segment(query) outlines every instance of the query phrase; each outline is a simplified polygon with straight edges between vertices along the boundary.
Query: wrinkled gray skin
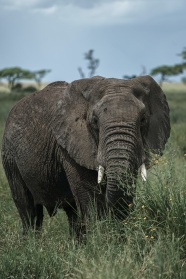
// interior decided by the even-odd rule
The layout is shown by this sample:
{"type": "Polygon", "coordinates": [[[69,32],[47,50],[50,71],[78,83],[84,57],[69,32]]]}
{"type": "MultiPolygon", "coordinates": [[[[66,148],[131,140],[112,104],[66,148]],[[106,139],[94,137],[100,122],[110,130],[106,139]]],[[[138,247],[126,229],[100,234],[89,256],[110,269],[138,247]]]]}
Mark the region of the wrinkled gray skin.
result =
{"type": "Polygon", "coordinates": [[[98,214],[109,207],[114,209],[113,211],[116,216],[121,217],[119,212],[124,211],[133,198],[133,193],[128,193],[118,185],[118,175],[122,174],[126,187],[135,183],[137,172],[143,162],[148,168],[148,151],[161,154],[170,133],[169,110],[165,96],[158,84],[149,75],[128,80],[98,77],[74,81],[70,84],[63,82],[57,82],[50,84],[42,90],[22,99],[11,111],[7,121],[3,139],[2,154],[3,164],[13,197],[21,218],[24,232],[30,227],[41,229],[43,218],[43,205],[47,210],[50,216],[54,215],[57,208],[63,208],[67,214],[71,230],[75,230],[78,236],[86,229],[77,220],[77,207],[81,212],[81,220],[83,224],[88,214],[88,209],[94,200],[97,204],[98,214]],[[106,184],[101,186],[97,182],[97,171],[99,164],[105,168],[105,178],[106,184]]]}

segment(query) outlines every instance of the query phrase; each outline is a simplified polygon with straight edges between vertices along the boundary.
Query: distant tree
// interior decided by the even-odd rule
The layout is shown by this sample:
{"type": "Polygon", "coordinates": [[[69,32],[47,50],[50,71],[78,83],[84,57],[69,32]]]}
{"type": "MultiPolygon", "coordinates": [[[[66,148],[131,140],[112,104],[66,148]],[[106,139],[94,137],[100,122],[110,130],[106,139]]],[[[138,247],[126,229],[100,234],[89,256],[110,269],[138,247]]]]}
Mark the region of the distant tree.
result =
{"type": "Polygon", "coordinates": [[[20,82],[20,81],[25,80],[35,80],[38,86],[39,89],[41,85],[41,81],[47,73],[48,73],[52,70],[44,69],[36,71],[31,71],[17,67],[12,67],[10,68],[5,68],[0,70],[0,79],[6,80],[8,82],[8,86],[10,90],[14,90],[17,91],[21,90],[22,86],[20,82]]]}
{"type": "Polygon", "coordinates": [[[147,74],[147,70],[145,66],[143,65],[141,66],[142,70],[140,74],[140,76],[146,75],[147,74]]]}
{"type": "Polygon", "coordinates": [[[182,69],[183,72],[186,68],[186,46],[181,53],[177,55],[182,57],[182,63],[179,64],[182,69]]]}
{"type": "Polygon", "coordinates": [[[161,86],[163,82],[167,80],[168,76],[173,76],[181,74],[183,71],[183,69],[181,65],[179,64],[177,64],[173,66],[165,65],[160,66],[153,69],[152,69],[150,74],[152,75],[156,75],[159,74],[160,76],[160,84],[161,86]]]}
{"type": "MultiPolygon", "coordinates": [[[[86,53],[84,55],[85,60],[88,60],[88,64],[87,67],[89,70],[88,77],[90,77],[94,76],[95,73],[97,68],[98,68],[99,64],[99,59],[95,59],[93,56],[94,49],[93,51],[92,49],[90,50],[86,53]]],[[[85,74],[82,69],[83,68],[79,67],[78,70],[81,78],[85,78],[85,74]]]]}
{"type": "Polygon", "coordinates": [[[82,79],[85,78],[85,75],[81,67],[78,67],[78,69],[80,76],[82,79]]]}
{"type": "Polygon", "coordinates": [[[32,72],[28,70],[23,69],[19,67],[15,67],[11,68],[5,68],[1,70],[0,71],[0,78],[3,79],[7,80],[9,89],[12,90],[15,86],[18,81],[26,79],[33,79],[34,76],[32,72]]]}
{"type": "Polygon", "coordinates": [[[131,75],[125,75],[124,74],[123,79],[130,79],[138,77],[136,76],[141,76],[146,75],[147,71],[146,72],[146,68],[143,64],[141,67],[142,69],[140,74],[138,75],[135,74],[131,75]]]}
{"type": "Polygon", "coordinates": [[[44,69],[37,71],[33,72],[33,78],[36,82],[39,89],[40,89],[41,85],[41,82],[42,80],[45,76],[47,74],[52,71],[48,69],[44,69]]]}
{"type": "Polygon", "coordinates": [[[184,84],[186,85],[186,77],[182,77],[182,79],[181,79],[184,84]]]}
{"type": "Polygon", "coordinates": [[[178,56],[181,56],[184,62],[185,60],[186,62],[186,48],[185,46],[181,53],[178,54],[178,56]]]}
{"type": "Polygon", "coordinates": [[[137,75],[125,75],[124,74],[123,79],[131,79],[137,77],[137,75]]]}
{"type": "MultiPolygon", "coordinates": [[[[186,48],[185,46],[181,53],[178,54],[178,56],[181,56],[183,61],[180,65],[181,65],[183,71],[186,70],[186,48]]],[[[184,84],[186,84],[186,77],[184,76],[183,75],[182,79],[181,79],[184,84]]]]}

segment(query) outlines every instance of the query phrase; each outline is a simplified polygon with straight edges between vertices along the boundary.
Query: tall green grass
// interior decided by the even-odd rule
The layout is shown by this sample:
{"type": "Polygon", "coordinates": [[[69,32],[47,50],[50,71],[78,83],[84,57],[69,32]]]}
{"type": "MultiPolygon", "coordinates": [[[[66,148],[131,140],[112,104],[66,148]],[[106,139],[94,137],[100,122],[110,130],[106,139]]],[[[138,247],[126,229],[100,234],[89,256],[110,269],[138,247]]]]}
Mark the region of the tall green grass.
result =
{"type": "MultiPolygon", "coordinates": [[[[139,177],[136,189],[136,196],[134,202],[130,207],[131,212],[128,218],[120,222],[107,218],[98,222],[93,211],[91,219],[87,223],[88,230],[86,243],[79,244],[69,237],[67,219],[63,211],[59,211],[55,217],[48,218],[46,211],[42,233],[36,237],[31,231],[26,239],[21,236],[21,223],[16,209],[11,197],[8,185],[1,164],[0,165],[0,270],[0,279],[33,279],[72,278],[91,279],[95,278],[106,279],[129,279],[138,278],[142,279],[157,278],[186,279],[186,171],[185,142],[186,104],[186,92],[179,93],[167,92],[171,112],[170,112],[172,127],[171,136],[163,157],[154,161],[155,165],[148,171],[148,179],[145,184],[139,177]]],[[[7,114],[11,107],[20,98],[10,95],[0,95],[0,139],[2,136],[2,132],[7,114]]]]}

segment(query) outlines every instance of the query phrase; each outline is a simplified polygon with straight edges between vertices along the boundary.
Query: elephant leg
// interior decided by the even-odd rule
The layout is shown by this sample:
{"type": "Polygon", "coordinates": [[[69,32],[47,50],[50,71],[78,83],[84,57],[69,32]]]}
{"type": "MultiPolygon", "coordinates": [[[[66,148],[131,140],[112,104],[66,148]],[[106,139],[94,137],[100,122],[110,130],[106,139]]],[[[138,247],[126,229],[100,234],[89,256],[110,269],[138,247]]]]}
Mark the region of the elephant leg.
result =
{"type": "Polygon", "coordinates": [[[74,161],[70,160],[64,163],[64,167],[66,175],[68,181],[75,200],[77,206],[80,211],[80,216],[74,215],[74,212],[71,210],[67,211],[66,210],[69,221],[71,224],[73,219],[73,223],[76,224],[76,229],[75,227],[76,234],[80,240],[85,238],[86,232],[86,224],[87,220],[90,216],[90,212],[91,210],[95,205],[95,190],[97,187],[97,172],[91,171],[85,168],[83,168],[78,165],[74,162],[74,161]]]}
{"type": "Polygon", "coordinates": [[[43,211],[43,206],[41,204],[37,204],[35,207],[36,215],[36,220],[35,227],[36,231],[37,231],[41,230],[43,221],[43,216],[44,218],[43,211]]]}
{"type": "Polygon", "coordinates": [[[21,175],[17,165],[13,158],[9,159],[4,162],[5,171],[7,176],[12,195],[15,204],[17,208],[22,222],[23,230],[23,234],[27,233],[29,228],[35,229],[38,230],[41,228],[43,219],[43,206],[41,205],[36,205],[35,206],[33,197],[31,193],[27,187],[21,175]]]}
{"type": "Polygon", "coordinates": [[[65,211],[67,215],[69,224],[69,228],[70,236],[74,236],[77,237],[78,241],[81,241],[83,235],[85,235],[85,226],[84,226],[78,213],[78,210],[76,204],[74,203],[73,205],[69,205],[69,206],[64,208],[65,211]]]}

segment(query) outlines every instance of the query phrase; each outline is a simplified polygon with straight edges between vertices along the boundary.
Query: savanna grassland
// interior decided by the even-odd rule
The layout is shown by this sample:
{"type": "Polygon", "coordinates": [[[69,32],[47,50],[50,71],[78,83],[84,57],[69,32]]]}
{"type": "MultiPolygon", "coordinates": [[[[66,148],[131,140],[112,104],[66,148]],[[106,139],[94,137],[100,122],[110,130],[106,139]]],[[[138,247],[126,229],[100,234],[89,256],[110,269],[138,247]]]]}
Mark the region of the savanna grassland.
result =
{"type": "MultiPolygon", "coordinates": [[[[120,222],[109,219],[97,221],[94,213],[88,225],[87,243],[79,245],[73,240],[69,238],[67,219],[62,210],[54,218],[49,218],[45,212],[43,233],[36,238],[31,231],[26,239],[22,237],[20,220],[16,209],[11,197],[7,181],[4,174],[1,162],[0,163],[0,279],[60,279],[64,278],[101,279],[155,279],[159,278],[186,279],[186,154],[186,119],[186,85],[165,84],[163,88],[167,96],[170,108],[171,126],[171,135],[163,157],[159,158],[153,158],[154,166],[148,171],[148,180],[145,184],[140,177],[137,185],[135,202],[131,206],[131,213],[127,219],[120,222]]],[[[11,108],[23,95],[16,93],[4,93],[0,92],[0,145],[7,115],[11,108]]]]}

